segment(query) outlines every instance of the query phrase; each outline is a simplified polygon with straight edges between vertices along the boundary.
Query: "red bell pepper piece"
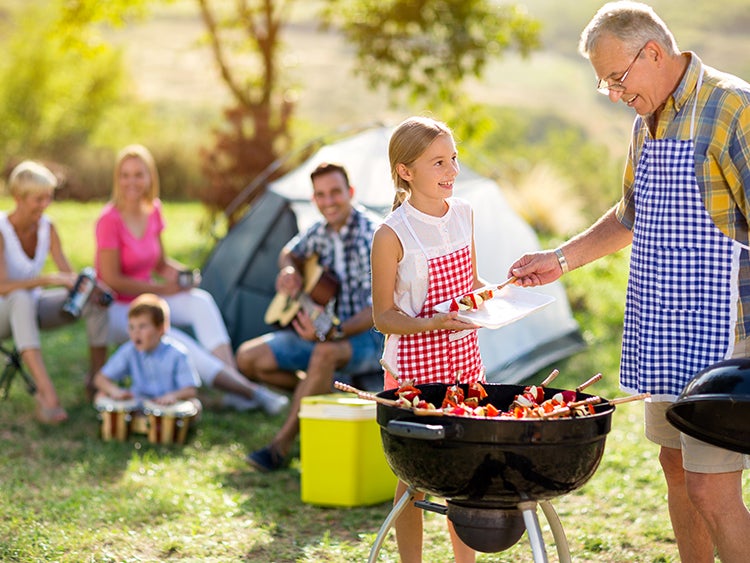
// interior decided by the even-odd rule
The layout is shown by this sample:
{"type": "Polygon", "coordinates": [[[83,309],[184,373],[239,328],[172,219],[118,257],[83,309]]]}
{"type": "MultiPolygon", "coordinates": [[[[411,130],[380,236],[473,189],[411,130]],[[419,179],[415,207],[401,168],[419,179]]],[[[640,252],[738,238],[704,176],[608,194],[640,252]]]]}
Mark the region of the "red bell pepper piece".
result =
{"type": "Polygon", "coordinates": [[[476,397],[480,401],[487,397],[487,393],[485,389],[480,382],[471,383],[468,389],[468,397],[472,398],[476,397]]]}

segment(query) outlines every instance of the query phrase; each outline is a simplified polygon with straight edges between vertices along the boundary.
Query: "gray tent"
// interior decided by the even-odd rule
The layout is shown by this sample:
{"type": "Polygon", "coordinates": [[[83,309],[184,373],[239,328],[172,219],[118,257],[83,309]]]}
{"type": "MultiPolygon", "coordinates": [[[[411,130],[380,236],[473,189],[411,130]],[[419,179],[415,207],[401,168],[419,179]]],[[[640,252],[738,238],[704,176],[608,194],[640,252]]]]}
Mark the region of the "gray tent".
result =
{"type": "MultiPolygon", "coordinates": [[[[226,320],[233,343],[237,346],[243,341],[274,329],[263,322],[264,313],[273,296],[278,252],[292,236],[320,217],[311,200],[310,171],[322,161],[343,163],[355,188],[355,201],[382,218],[389,210],[394,195],[386,150],[392,128],[378,127],[325,146],[297,168],[271,184],[243,218],[216,247],[204,267],[202,286],[213,294],[226,320]]],[[[487,379],[494,382],[518,382],[547,366],[580,350],[583,346],[577,323],[573,319],[563,287],[558,282],[535,290],[555,296],[555,302],[515,323],[495,330],[480,329],[480,349],[487,368],[487,379]]],[[[462,166],[453,194],[469,201],[474,208],[479,274],[494,283],[504,280],[510,263],[524,252],[537,250],[539,246],[535,233],[508,205],[496,183],[462,166]]]]}

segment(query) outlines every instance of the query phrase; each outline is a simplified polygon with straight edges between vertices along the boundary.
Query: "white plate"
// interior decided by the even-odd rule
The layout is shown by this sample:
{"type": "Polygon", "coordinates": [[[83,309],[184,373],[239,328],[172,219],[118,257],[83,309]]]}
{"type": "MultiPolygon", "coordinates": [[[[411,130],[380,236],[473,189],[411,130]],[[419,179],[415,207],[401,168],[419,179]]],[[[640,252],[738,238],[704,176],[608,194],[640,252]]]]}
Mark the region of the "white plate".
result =
{"type": "MultiPolygon", "coordinates": [[[[524,288],[510,285],[498,291],[495,284],[476,290],[471,293],[478,293],[487,289],[493,289],[494,297],[486,301],[477,310],[458,311],[458,319],[487,328],[496,329],[517,321],[537,310],[555,301],[555,297],[545,294],[537,293],[524,288]]],[[[446,313],[450,311],[452,299],[436,305],[435,310],[441,313],[446,313]]]]}

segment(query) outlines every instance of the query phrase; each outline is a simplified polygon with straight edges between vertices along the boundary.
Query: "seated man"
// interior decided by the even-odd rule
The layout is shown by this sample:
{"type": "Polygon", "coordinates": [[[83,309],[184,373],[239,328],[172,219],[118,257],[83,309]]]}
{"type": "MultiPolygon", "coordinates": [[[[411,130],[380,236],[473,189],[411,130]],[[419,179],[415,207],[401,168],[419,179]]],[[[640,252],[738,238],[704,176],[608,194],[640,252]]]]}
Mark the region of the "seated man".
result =
{"type": "Polygon", "coordinates": [[[379,359],[382,352],[383,336],[373,328],[371,295],[370,248],[376,224],[352,204],[354,189],[343,166],[323,162],[312,173],[313,199],[324,218],[290,241],[280,254],[276,288],[279,293],[295,297],[303,287],[302,271],[306,260],[316,255],[321,266],[331,269],[339,279],[339,292],[321,314],[332,314],[333,324],[329,331],[316,326],[308,311],[302,307],[292,322],[292,327],[257,337],[242,344],[237,351],[238,369],[250,379],[268,384],[295,389],[287,419],[269,445],[249,454],[246,460],[260,471],[275,471],[286,464],[289,451],[299,431],[299,408],[304,397],[330,392],[335,372],[350,375],[379,369],[379,359]],[[298,380],[297,371],[306,372],[304,378],[298,380]]]}

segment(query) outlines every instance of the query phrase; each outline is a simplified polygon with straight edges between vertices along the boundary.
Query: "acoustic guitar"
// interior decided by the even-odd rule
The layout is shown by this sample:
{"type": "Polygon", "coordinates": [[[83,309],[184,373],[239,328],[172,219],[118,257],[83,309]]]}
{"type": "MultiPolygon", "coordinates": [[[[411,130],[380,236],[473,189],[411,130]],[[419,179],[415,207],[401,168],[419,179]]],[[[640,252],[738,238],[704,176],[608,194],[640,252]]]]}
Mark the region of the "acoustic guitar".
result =
{"type": "Polygon", "coordinates": [[[309,315],[315,326],[317,334],[327,334],[333,325],[339,323],[332,311],[333,301],[339,291],[339,281],[335,273],[319,264],[317,254],[307,259],[303,267],[303,287],[298,295],[292,296],[282,293],[277,293],[267,308],[264,319],[265,323],[270,325],[276,323],[285,328],[301,309],[309,315]]]}

